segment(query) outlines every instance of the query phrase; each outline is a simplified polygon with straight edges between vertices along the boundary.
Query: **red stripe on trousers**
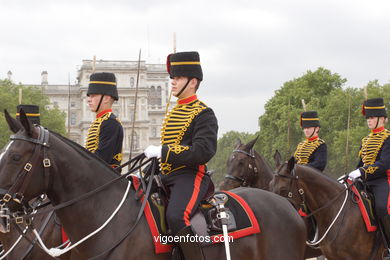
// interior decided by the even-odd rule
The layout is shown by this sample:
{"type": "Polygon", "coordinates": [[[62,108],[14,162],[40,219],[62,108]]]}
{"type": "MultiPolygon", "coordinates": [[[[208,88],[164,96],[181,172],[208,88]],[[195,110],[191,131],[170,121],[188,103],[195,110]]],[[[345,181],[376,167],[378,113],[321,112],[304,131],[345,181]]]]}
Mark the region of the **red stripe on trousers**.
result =
{"type": "Polygon", "coordinates": [[[190,200],[184,212],[184,214],[183,218],[186,225],[189,226],[190,224],[190,216],[191,212],[195,205],[195,203],[199,195],[200,190],[200,186],[204,175],[205,166],[204,165],[200,165],[197,172],[194,184],[194,189],[190,200]]]}
{"type": "Polygon", "coordinates": [[[389,187],[387,202],[387,211],[390,216],[390,191],[389,193],[390,189],[390,170],[387,170],[387,179],[389,187]]]}

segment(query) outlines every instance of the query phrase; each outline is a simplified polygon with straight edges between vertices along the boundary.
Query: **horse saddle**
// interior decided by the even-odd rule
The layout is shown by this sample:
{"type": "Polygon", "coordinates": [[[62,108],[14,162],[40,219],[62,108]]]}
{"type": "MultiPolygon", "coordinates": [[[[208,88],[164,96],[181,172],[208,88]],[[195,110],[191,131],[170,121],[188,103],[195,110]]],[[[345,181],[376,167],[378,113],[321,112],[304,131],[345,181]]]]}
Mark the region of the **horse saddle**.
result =
{"type": "MultiPolygon", "coordinates": [[[[225,241],[221,237],[223,238],[222,223],[227,224],[227,228],[230,236],[234,239],[261,232],[258,223],[248,204],[238,195],[227,191],[214,193],[214,187],[210,186],[207,195],[201,203],[190,221],[194,232],[200,237],[209,237],[200,244],[204,246],[225,241]],[[227,219],[223,222],[221,216],[222,211],[226,211],[227,219]]],[[[169,230],[167,224],[165,215],[167,202],[167,197],[163,189],[157,184],[153,184],[147,204],[144,211],[150,229],[153,236],[169,235],[169,230]]],[[[138,196],[143,196],[141,190],[139,177],[132,176],[132,182],[134,187],[137,192],[138,196]]],[[[170,252],[158,241],[154,240],[156,253],[170,252]]],[[[160,182],[157,179],[156,183],[160,182]]]]}
{"type": "MultiPolygon", "coordinates": [[[[360,210],[361,214],[366,226],[366,228],[368,232],[372,232],[377,230],[377,223],[374,212],[374,197],[370,191],[366,189],[366,187],[361,180],[359,180],[355,182],[356,183],[352,186],[351,190],[353,194],[352,198],[353,202],[357,204],[360,210]]],[[[353,182],[351,180],[347,179],[347,183],[350,184],[353,182]]]]}

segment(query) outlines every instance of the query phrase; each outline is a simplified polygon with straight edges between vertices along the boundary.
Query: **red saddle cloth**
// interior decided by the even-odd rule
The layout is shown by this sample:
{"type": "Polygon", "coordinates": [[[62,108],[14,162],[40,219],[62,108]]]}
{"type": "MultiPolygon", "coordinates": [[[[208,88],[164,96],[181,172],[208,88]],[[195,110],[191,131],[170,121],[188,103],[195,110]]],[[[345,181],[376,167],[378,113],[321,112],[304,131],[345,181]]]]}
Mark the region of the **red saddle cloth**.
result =
{"type": "MultiPolygon", "coordinates": [[[[354,200],[358,205],[367,230],[369,232],[373,232],[377,230],[377,224],[374,217],[373,211],[373,207],[371,203],[372,201],[367,198],[369,196],[360,187],[356,187],[360,184],[357,183],[351,187],[352,192],[353,190],[354,200]]],[[[350,184],[353,182],[351,180],[347,179],[347,183],[350,184]]]]}
{"type": "MultiPolygon", "coordinates": [[[[229,197],[228,201],[225,205],[226,208],[229,208],[235,217],[237,228],[233,231],[229,232],[229,237],[233,239],[233,240],[261,232],[259,224],[252,210],[246,202],[246,201],[236,194],[227,191],[223,191],[229,197]]],[[[164,222],[161,218],[158,210],[149,197],[144,210],[145,217],[146,217],[153,240],[156,254],[167,253],[171,251],[172,245],[163,243],[158,237],[163,234],[161,223],[164,222]]],[[[224,243],[222,232],[213,231],[209,233],[210,244],[220,243],[224,243]]],[[[132,175],[132,183],[136,191],[139,191],[140,186],[140,182],[138,178],[132,175]]],[[[201,211],[203,214],[207,214],[208,209],[202,208],[201,211]]]]}

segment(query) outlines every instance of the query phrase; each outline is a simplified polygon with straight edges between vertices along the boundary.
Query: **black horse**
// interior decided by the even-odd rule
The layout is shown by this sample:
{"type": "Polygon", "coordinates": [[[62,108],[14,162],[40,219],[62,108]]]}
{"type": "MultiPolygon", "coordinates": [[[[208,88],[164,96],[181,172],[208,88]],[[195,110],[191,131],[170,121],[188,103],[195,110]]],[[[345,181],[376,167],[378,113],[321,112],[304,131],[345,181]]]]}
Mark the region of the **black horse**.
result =
{"type": "MultiPolygon", "coordinates": [[[[267,162],[267,160],[256,151],[253,147],[257,140],[257,137],[246,144],[242,144],[240,139],[238,139],[233,151],[227,162],[228,170],[224,180],[220,185],[220,189],[225,190],[229,190],[240,186],[257,188],[270,191],[269,185],[274,176],[274,173],[271,167],[267,162]]],[[[307,246],[305,250],[305,259],[321,256],[322,254],[320,249],[307,246]]],[[[274,155],[275,164],[280,166],[282,159],[281,155],[277,149],[274,155]]],[[[308,220],[305,224],[309,225],[308,220]]]]}
{"type": "Polygon", "coordinates": [[[279,168],[275,177],[270,184],[271,190],[284,196],[289,196],[295,203],[300,204],[303,198],[307,206],[312,212],[317,223],[319,231],[319,235],[318,240],[322,250],[327,259],[332,260],[381,260],[384,248],[382,244],[378,233],[372,232],[367,232],[364,222],[356,202],[348,196],[349,192],[344,185],[311,167],[296,164],[293,157],[286,163],[282,164],[279,168]]]}
{"type": "MultiPolygon", "coordinates": [[[[54,206],[71,200],[98,188],[118,177],[117,173],[96,156],[88,152],[82,147],[59,135],[31,125],[22,111],[20,117],[21,125],[6,112],[5,116],[11,130],[17,134],[10,138],[14,140],[0,161],[0,188],[8,190],[12,197],[16,194],[23,195],[25,200],[29,200],[45,192],[54,206]],[[47,169],[43,169],[42,159],[47,169]],[[26,164],[29,171],[26,175],[26,164]]],[[[102,230],[82,243],[72,250],[72,259],[170,259],[170,254],[155,254],[152,237],[145,218],[143,216],[131,234],[126,235],[133,226],[137,217],[141,202],[135,198],[135,190],[130,190],[130,194],[125,197],[125,191],[129,186],[129,181],[124,178],[93,195],[56,211],[70,239],[74,244],[99,227],[111,216],[114,216],[102,230]],[[119,209],[118,204],[124,197],[125,201],[119,209]],[[114,209],[118,209],[117,215],[113,215],[114,209]]],[[[252,209],[260,225],[261,233],[241,238],[233,242],[231,246],[231,254],[233,259],[283,260],[299,260],[303,259],[306,236],[305,225],[294,209],[286,199],[272,193],[258,189],[246,189],[241,188],[231,191],[242,197],[252,209]]],[[[223,259],[225,255],[224,247],[221,243],[203,248],[206,259],[223,259]]]]}

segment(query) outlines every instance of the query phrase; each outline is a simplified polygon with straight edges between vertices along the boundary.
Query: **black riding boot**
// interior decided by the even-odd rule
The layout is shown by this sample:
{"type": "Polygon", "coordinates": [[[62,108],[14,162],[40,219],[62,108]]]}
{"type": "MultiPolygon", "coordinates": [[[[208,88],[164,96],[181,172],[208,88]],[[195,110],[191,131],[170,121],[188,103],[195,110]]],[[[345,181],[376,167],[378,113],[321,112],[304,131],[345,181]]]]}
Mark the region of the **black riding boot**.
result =
{"type": "Polygon", "coordinates": [[[389,249],[390,243],[390,215],[388,215],[386,216],[381,218],[380,221],[382,225],[384,236],[384,243],[386,252],[385,253],[383,257],[383,260],[390,260],[390,247],[389,249]]]}
{"type": "MultiPolygon", "coordinates": [[[[193,231],[192,230],[191,226],[187,226],[179,231],[176,235],[178,237],[182,237],[179,239],[181,239],[179,243],[178,243],[185,260],[204,260],[204,257],[203,252],[200,246],[195,240],[195,235],[193,231]],[[189,242],[191,241],[195,241],[196,242],[189,242]],[[190,238],[193,237],[192,239],[190,238]],[[189,241],[186,240],[188,239],[189,241]]],[[[173,256],[177,256],[181,252],[173,252],[173,256]]],[[[175,248],[173,248],[177,250],[180,248],[175,248]]]]}

